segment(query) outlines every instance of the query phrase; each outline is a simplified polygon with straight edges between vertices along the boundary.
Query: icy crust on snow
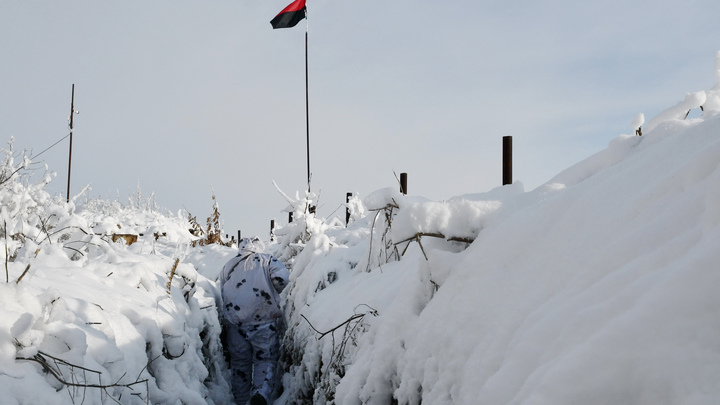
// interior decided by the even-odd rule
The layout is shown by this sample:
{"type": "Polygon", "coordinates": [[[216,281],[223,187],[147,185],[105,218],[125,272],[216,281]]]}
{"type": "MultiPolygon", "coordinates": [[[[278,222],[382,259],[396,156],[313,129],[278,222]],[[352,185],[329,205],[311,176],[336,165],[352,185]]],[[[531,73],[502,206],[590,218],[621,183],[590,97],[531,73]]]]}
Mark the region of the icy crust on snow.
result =
{"type": "Polygon", "coordinates": [[[285,293],[288,313],[286,392],[278,403],[398,404],[610,404],[712,404],[720,402],[720,332],[717,264],[720,260],[720,86],[709,91],[695,93],[649,122],[642,135],[619,135],[606,149],[560,173],[547,184],[526,193],[518,183],[484,194],[471,194],[441,203],[406,197],[392,189],[382,189],[363,200],[370,214],[343,228],[330,228],[313,236],[296,259],[291,288],[285,293]],[[424,250],[414,241],[401,257],[383,254],[406,235],[441,231],[448,234],[475,234],[475,241],[464,249],[443,239],[422,237],[424,250]],[[375,213],[393,205],[389,228],[375,213]],[[702,118],[684,119],[686,109],[703,106],[702,118]]]}

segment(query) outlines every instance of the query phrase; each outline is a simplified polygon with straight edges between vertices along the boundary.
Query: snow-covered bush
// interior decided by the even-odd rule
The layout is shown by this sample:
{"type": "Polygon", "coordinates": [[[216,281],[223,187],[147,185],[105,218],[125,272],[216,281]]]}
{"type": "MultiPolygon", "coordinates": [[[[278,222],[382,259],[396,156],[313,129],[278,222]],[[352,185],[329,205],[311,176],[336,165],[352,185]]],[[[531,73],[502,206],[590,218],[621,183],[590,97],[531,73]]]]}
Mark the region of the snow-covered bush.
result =
{"type": "MultiPolygon", "coordinates": [[[[500,191],[442,202],[433,202],[423,198],[403,195],[391,188],[378,190],[362,200],[356,197],[350,202],[352,220],[348,226],[297,212],[303,220],[289,226],[293,229],[280,228],[279,235],[294,235],[295,246],[290,284],[284,295],[287,326],[283,347],[285,376],[285,391],[280,400],[290,404],[335,404],[336,390],[355,361],[361,343],[373,329],[373,325],[389,311],[392,300],[385,296],[390,290],[377,290],[373,280],[387,278],[400,297],[416,295],[415,285],[422,285],[421,301],[426,303],[444,279],[427,275],[427,270],[419,272],[424,276],[409,284],[412,288],[403,285],[403,277],[415,279],[418,275],[410,275],[399,262],[407,260],[414,264],[428,261],[426,254],[436,255],[440,252],[458,252],[464,250],[479,233],[486,218],[497,212],[502,203],[491,198],[506,198],[522,191],[520,186],[512,186],[500,191]],[[313,233],[302,234],[305,229],[314,229],[313,233]],[[310,236],[305,243],[300,235],[310,236]],[[307,223],[322,224],[313,228],[307,223]]],[[[385,375],[388,387],[398,386],[397,375],[385,375]]],[[[279,244],[270,248],[280,252],[288,252],[281,238],[279,244]]],[[[391,399],[384,393],[377,393],[376,398],[391,399]]]]}
{"type": "Polygon", "coordinates": [[[79,195],[69,201],[49,195],[44,189],[51,177],[47,174],[39,183],[31,183],[25,170],[31,162],[25,158],[18,164],[11,140],[9,147],[2,150],[4,157],[0,171],[0,243],[7,282],[0,284],[0,397],[3,403],[92,404],[120,403],[125,404],[220,404],[230,402],[225,363],[220,347],[215,282],[197,271],[211,261],[223,261],[231,252],[210,249],[200,258],[189,246],[192,239],[187,221],[181,215],[162,214],[152,198],[123,204],[93,199],[78,204],[79,195]],[[111,239],[115,231],[135,235],[137,241],[130,245],[111,239]]]}

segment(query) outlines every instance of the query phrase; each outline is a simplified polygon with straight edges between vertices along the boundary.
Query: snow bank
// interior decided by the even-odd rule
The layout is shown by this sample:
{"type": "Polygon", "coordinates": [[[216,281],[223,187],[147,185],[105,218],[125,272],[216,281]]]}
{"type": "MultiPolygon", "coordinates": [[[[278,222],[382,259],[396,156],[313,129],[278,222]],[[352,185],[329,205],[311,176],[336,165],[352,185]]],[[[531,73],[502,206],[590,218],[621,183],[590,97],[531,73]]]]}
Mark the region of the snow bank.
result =
{"type": "MultiPolygon", "coordinates": [[[[717,319],[720,301],[714,287],[720,284],[720,274],[716,270],[720,257],[720,86],[709,91],[689,93],[682,102],[650,120],[640,136],[620,135],[604,150],[567,169],[538,189],[525,193],[520,183],[439,203],[401,195],[393,189],[382,189],[363,199],[369,214],[352,222],[348,228],[334,227],[312,236],[296,259],[291,288],[286,294],[287,310],[285,393],[277,403],[400,404],[561,404],[570,403],[597,404],[712,404],[720,402],[720,323],[717,319]],[[703,106],[703,117],[685,120],[686,110],[703,106]],[[471,243],[447,240],[450,235],[475,240],[471,243]]],[[[640,128],[645,118],[639,115],[632,125],[640,128]]]]}
{"type": "Polygon", "coordinates": [[[203,263],[223,261],[231,253],[218,247],[196,249],[188,256],[190,236],[188,223],[182,218],[160,213],[148,207],[93,200],[76,205],[79,196],[69,202],[49,196],[43,189],[50,177],[32,185],[22,176],[24,164],[15,163],[12,144],[6,149],[0,179],[1,222],[0,227],[0,258],[5,266],[5,282],[0,284],[0,396],[3,404],[99,404],[104,403],[141,404],[224,404],[229,402],[229,388],[219,340],[220,329],[215,303],[217,293],[214,281],[199,273],[193,261],[203,263]],[[137,235],[138,241],[128,246],[123,239],[113,243],[111,236],[115,232],[137,235]]]}

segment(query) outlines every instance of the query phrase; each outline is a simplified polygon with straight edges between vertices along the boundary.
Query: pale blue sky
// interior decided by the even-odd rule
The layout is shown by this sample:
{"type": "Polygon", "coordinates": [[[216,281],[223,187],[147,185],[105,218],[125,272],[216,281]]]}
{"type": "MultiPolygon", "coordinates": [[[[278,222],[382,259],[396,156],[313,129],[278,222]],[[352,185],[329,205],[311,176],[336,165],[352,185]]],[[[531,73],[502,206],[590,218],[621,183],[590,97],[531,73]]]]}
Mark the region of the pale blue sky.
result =
{"type": "MultiPolygon", "coordinates": [[[[573,1],[366,1],[308,0],[310,23],[310,114],[313,191],[321,192],[319,214],[326,217],[343,203],[348,190],[365,196],[376,189],[395,186],[393,171],[409,173],[409,193],[437,199],[490,190],[501,183],[501,136],[514,136],[514,178],[531,190],[569,166],[604,148],[617,134],[631,133],[630,122],[641,111],[649,118],[682,99],[685,93],[714,86],[715,53],[720,49],[720,3],[716,0],[653,1],[649,0],[573,1]]],[[[72,193],[91,183],[91,195],[126,200],[139,183],[145,194],[155,193],[158,204],[175,212],[184,207],[201,219],[211,214],[211,184],[216,193],[228,233],[267,235],[270,220],[286,221],[285,202],[272,185],[273,179],[289,195],[306,188],[304,46],[305,21],[292,29],[272,30],[269,21],[291,0],[139,1],[0,0],[0,115],[3,145],[14,135],[17,147],[39,151],[66,135],[71,86],[77,85],[72,193]]],[[[67,177],[67,140],[39,158],[59,174],[49,190],[64,195],[67,177]]]]}

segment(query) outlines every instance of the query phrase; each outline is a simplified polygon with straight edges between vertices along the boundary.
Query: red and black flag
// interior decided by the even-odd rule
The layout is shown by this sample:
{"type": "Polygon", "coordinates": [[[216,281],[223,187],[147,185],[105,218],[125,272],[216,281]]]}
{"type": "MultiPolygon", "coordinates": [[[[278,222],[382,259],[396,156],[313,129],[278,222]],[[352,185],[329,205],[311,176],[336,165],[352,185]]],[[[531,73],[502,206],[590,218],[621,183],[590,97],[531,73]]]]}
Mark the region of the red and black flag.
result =
{"type": "Polygon", "coordinates": [[[276,17],[271,20],[271,24],[273,29],[293,27],[306,17],[306,0],[295,0],[295,1],[282,10],[276,17]]]}

